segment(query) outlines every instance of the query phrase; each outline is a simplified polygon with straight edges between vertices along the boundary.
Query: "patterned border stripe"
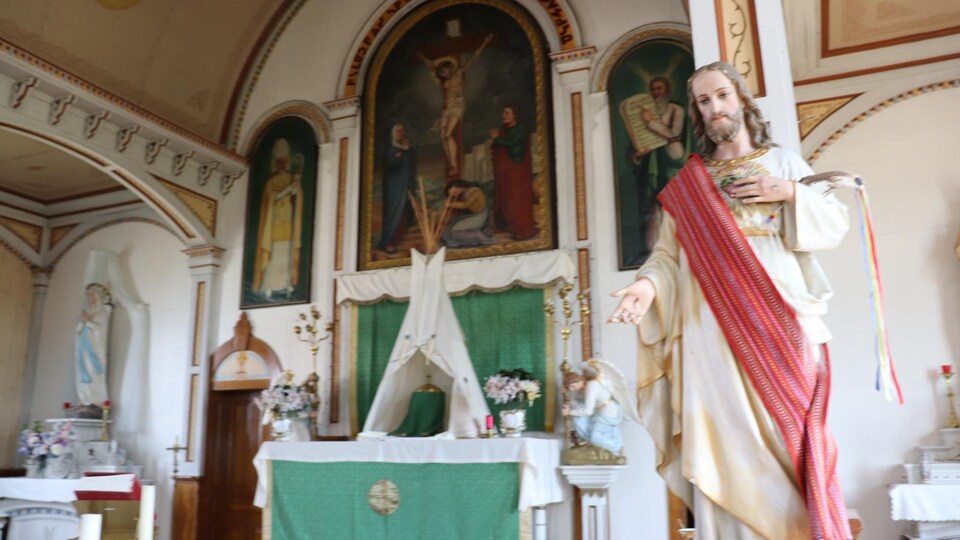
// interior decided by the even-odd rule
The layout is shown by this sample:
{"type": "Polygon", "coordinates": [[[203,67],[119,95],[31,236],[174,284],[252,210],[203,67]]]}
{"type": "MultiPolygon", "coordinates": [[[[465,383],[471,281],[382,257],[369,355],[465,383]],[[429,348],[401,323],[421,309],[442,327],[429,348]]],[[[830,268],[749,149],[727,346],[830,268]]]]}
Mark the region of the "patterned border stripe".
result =
{"type": "Polygon", "coordinates": [[[588,231],[585,182],[586,182],[584,147],[582,93],[574,92],[571,96],[572,121],[574,154],[574,163],[577,231],[577,241],[583,241],[588,239],[588,231]]]}
{"type": "Polygon", "coordinates": [[[898,102],[934,91],[954,88],[960,86],[960,79],[949,80],[917,87],[901,93],[893,97],[886,99],[875,105],[868,110],[856,116],[830,135],[807,157],[807,161],[812,164],[825,150],[829,146],[844,134],[858,124],[870,116],[898,102]]]}

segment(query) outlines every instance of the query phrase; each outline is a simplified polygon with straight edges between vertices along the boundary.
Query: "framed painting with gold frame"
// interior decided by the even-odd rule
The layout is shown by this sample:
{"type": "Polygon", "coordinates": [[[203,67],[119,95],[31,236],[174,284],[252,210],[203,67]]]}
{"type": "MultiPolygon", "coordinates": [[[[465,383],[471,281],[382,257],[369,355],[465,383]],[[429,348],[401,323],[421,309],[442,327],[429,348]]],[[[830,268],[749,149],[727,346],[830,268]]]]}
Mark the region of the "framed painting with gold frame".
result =
{"type": "Polygon", "coordinates": [[[660,209],[656,198],[659,192],[684,164],[689,153],[696,150],[689,120],[686,81],[693,74],[694,66],[691,44],[679,38],[650,36],[629,49],[618,59],[610,72],[607,82],[609,101],[616,201],[616,219],[618,239],[618,269],[625,270],[639,267],[648,258],[656,238],[660,209]]]}
{"type": "Polygon", "coordinates": [[[309,302],[317,174],[318,150],[317,135],[309,122],[297,116],[287,116],[272,122],[260,135],[253,148],[250,163],[241,286],[241,309],[303,303],[309,302]]]}
{"type": "Polygon", "coordinates": [[[365,83],[362,126],[359,270],[408,265],[410,248],[421,248],[422,235],[408,194],[425,193],[427,212],[440,210],[449,196],[452,203],[450,224],[441,232],[441,244],[447,246],[447,260],[471,258],[550,249],[555,246],[555,224],[550,73],[545,40],[534,18],[516,3],[504,0],[440,0],[411,11],[385,38],[373,56],[365,83]]]}

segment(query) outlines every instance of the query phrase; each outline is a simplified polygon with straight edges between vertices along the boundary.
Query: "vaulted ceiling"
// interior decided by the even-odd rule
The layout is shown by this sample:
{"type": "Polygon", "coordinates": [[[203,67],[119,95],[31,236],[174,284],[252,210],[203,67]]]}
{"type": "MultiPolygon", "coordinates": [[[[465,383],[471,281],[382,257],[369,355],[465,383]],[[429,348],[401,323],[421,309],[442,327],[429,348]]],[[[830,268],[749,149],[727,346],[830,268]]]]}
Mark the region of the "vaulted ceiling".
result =
{"type": "MultiPolygon", "coordinates": [[[[68,1],[0,0],[0,41],[24,51],[50,65],[145,112],[210,141],[221,142],[247,70],[284,12],[302,0],[72,0],[68,1]]],[[[960,47],[944,48],[941,42],[960,37],[960,1],[948,0],[783,0],[794,77],[800,85],[890,68],[891,64],[920,64],[945,57],[960,56],[960,47]]],[[[0,190],[40,202],[97,193],[116,184],[69,157],[57,158],[41,144],[6,135],[0,136],[0,190]],[[66,165],[73,160],[76,170],[66,165]]]]}

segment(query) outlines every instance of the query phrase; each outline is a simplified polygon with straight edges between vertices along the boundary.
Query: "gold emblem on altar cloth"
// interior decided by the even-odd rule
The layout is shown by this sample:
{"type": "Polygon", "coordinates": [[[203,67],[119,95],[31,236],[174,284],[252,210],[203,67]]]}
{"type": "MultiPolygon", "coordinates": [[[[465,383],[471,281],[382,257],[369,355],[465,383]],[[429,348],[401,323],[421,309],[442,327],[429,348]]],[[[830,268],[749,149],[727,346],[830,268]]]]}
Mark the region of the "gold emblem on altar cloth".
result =
{"type": "Polygon", "coordinates": [[[368,503],[373,511],[383,516],[387,516],[393,513],[398,509],[400,502],[400,494],[398,486],[390,480],[382,479],[373,484],[368,491],[368,503]]]}

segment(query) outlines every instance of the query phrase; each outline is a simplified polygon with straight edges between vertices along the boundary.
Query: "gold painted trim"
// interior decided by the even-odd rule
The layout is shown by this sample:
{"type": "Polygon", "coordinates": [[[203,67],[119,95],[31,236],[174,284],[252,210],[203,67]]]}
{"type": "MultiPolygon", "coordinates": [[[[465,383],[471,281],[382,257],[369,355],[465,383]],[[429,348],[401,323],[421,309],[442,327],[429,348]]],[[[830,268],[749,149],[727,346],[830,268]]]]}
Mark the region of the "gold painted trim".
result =
{"type": "Polygon", "coordinates": [[[216,236],[217,218],[217,210],[218,204],[216,200],[155,175],[151,174],[154,178],[162,184],[181,202],[185,205],[190,212],[194,214],[207,229],[212,236],[216,236]]]}
{"type": "MultiPolygon", "coordinates": [[[[590,313],[585,314],[581,311],[580,315],[582,324],[580,324],[582,359],[588,359],[593,357],[592,330],[592,317],[590,313]]],[[[585,248],[578,249],[578,271],[579,287],[580,291],[588,291],[591,287],[589,264],[589,250],[585,248]]]]}
{"type": "Polygon", "coordinates": [[[757,28],[757,20],[754,0],[715,0],[715,13],[721,59],[733,66],[740,72],[754,97],[765,97],[765,86],[762,57],[757,28]]]}
{"type": "MultiPolygon", "coordinates": [[[[412,0],[396,0],[382,11],[369,28],[353,56],[342,93],[342,97],[348,97],[357,95],[357,88],[364,62],[378,35],[386,28],[389,21],[412,0]]],[[[573,31],[573,27],[563,7],[555,0],[538,0],[538,2],[550,18],[561,44],[561,50],[568,51],[578,49],[580,41],[573,31]]],[[[458,0],[453,3],[468,3],[458,0]]],[[[390,30],[395,33],[395,28],[390,30]]]]}
{"type": "Polygon", "coordinates": [[[203,137],[158,116],[132,103],[38,57],[0,38],[0,52],[4,52],[41,70],[75,87],[85,91],[157,126],[170,131],[213,152],[245,166],[247,162],[243,157],[203,137]]]}
{"type": "Polygon", "coordinates": [[[682,47],[692,54],[692,39],[689,31],[672,28],[651,28],[651,29],[639,32],[626,38],[611,51],[605,55],[605,60],[596,77],[596,92],[606,92],[609,81],[609,73],[619,61],[635,47],[652,41],[661,40],[670,41],[682,47]]]}
{"type": "Polygon", "coordinates": [[[377,37],[386,27],[388,22],[412,0],[396,0],[382,11],[366,32],[364,38],[360,43],[353,56],[342,93],[342,97],[355,96],[362,68],[367,54],[372,47],[377,37]]]}
{"type": "Polygon", "coordinates": [[[68,233],[80,224],[71,224],[51,228],[49,246],[52,250],[68,233]]]}
{"type": "Polygon", "coordinates": [[[805,139],[810,133],[824,121],[863,93],[856,94],[852,94],[804,102],[796,104],[799,129],[801,141],[805,139]]]}
{"type": "Polygon", "coordinates": [[[359,306],[352,303],[350,304],[351,330],[351,339],[349,347],[349,369],[350,377],[349,390],[350,394],[349,399],[351,431],[354,438],[359,431],[358,425],[357,382],[357,354],[358,324],[359,306]]]}
{"type": "Polygon", "coordinates": [[[262,71],[281,36],[307,0],[298,0],[295,4],[287,3],[279,8],[278,12],[274,14],[271,21],[263,31],[256,47],[251,53],[253,57],[249,56],[243,71],[238,80],[237,88],[242,90],[239,106],[237,102],[237,91],[232,92],[230,105],[221,130],[221,139],[226,141],[228,148],[235,151],[239,143],[241,130],[249,102],[262,71]],[[249,70],[249,64],[252,57],[257,59],[256,66],[249,70]],[[261,44],[264,35],[269,35],[269,40],[265,45],[261,44]],[[274,25],[281,11],[286,12],[281,15],[279,23],[274,25]]]}
{"type": "Polygon", "coordinates": [[[584,141],[582,111],[582,92],[574,92],[571,96],[574,162],[576,209],[577,241],[583,241],[588,239],[588,229],[586,199],[584,141]]]}
{"type": "Polygon", "coordinates": [[[807,158],[807,161],[812,164],[823,152],[830,145],[855,126],[870,116],[896,103],[934,91],[960,87],[960,79],[953,79],[914,88],[887,99],[875,105],[866,111],[861,113],[849,121],[824,140],[807,158]]]}
{"type": "Polygon", "coordinates": [[[267,473],[266,484],[266,503],[262,511],[262,527],[261,536],[262,540],[272,540],[272,494],[273,472],[272,470],[273,460],[266,460],[267,473]]]}
{"type": "Polygon", "coordinates": [[[41,248],[43,227],[4,216],[0,216],[0,225],[9,231],[16,237],[22,241],[39,255],[41,248]]]}
{"type": "Polygon", "coordinates": [[[566,13],[560,4],[555,0],[538,0],[539,3],[550,17],[561,43],[561,49],[565,51],[570,51],[579,48],[579,41],[573,31],[573,27],[566,13]]]}
{"type": "MultiPolygon", "coordinates": [[[[535,194],[540,202],[533,220],[540,225],[540,233],[533,239],[473,248],[465,248],[447,253],[447,261],[513,254],[552,249],[554,232],[552,205],[553,197],[553,168],[547,154],[552,145],[552,132],[548,127],[548,117],[551,104],[547,89],[549,77],[546,49],[538,28],[527,11],[514,3],[503,0],[471,0],[470,4],[477,4],[494,8],[511,17],[525,34],[531,48],[534,70],[536,133],[540,135],[531,151],[534,169],[539,172],[535,185],[535,194]]],[[[374,133],[377,104],[373,90],[364,93],[361,157],[361,204],[359,250],[359,267],[360,271],[410,265],[410,257],[374,261],[372,256],[372,222],[374,170],[374,133]]],[[[422,6],[395,26],[379,47],[370,67],[365,85],[369,90],[377,87],[384,62],[398,42],[414,26],[427,17],[445,8],[463,3],[463,0],[438,0],[422,6]]]]}
{"type": "MultiPolygon", "coordinates": [[[[555,351],[553,336],[554,317],[552,312],[545,311],[545,346],[546,352],[545,365],[546,379],[544,387],[545,389],[545,425],[544,427],[546,432],[553,432],[555,419],[556,396],[555,351]]],[[[544,305],[551,303],[554,295],[554,287],[548,287],[544,289],[544,305]]]]}
{"type": "Polygon", "coordinates": [[[329,422],[332,424],[338,423],[340,419],[340,394],[341,390],[340,379],[340,356],[341,328],[340,309],[335,302],[332,309],[333,319],[331,346],[330,389],[329,422]]]}
{"type": "Polygon", "coordinates": [[[248,140],[244,153],[252,159],[254,150],[261,137],[274,121],[290,116],[294,116],[305,120],[314,130],[316,137],[320,144],[328,143],[331,139],[330,127],[324,114],[320,108],[310,103],[301,102],[287,105],[271,113],[257,125],[248,140]]]}
{"type": "Polygon", "coordinates": [[[349,146],[349,139],[343,136],[340,140],[338,171],[338,185],[337,204],[336,227],[336,243],[335,250],[334,271],[343,271],[343,257],[346,205],[347,162],[349,146]]]}
{"type": "Polygon", "coordinates": [[[190,387],[190,398],[188,416],[188,430],[187,437],[186,462],[191,463],[195,461],[196,457],[196,435],[195,431],[196,419],[199,410],[198,403],[198,390],[199,374],[191,374],[190,387]]]}
{"type": "Polygon", "coordinates": [[[203,316],[206,299],[205,297],[206,289],[206,281],[197,282],[194,316],[193,348],[192,361],[192,366],[201,366],[201,353],[202,325],[203,316]]]}

